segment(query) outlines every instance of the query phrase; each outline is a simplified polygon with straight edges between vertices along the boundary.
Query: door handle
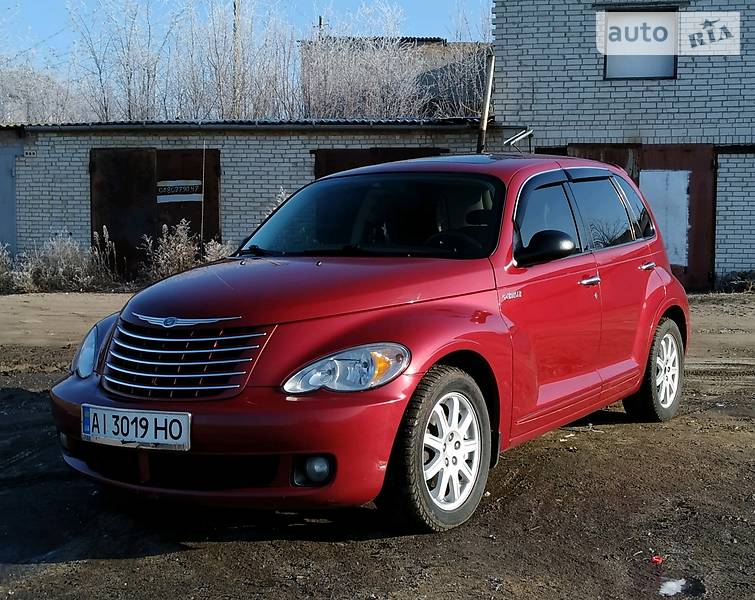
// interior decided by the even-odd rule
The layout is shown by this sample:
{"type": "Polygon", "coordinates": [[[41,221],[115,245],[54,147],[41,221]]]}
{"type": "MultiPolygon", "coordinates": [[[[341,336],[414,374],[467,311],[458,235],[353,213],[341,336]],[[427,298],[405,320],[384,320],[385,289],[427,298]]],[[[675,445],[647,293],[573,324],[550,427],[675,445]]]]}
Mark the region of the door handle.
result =
{"type": "Polygon", "coordinates": [[[647,271],[656,268],[656,263],[651,261],[652,262],[648,262],[644,263],[638,267],[641,270],[647,271]]]}
{"type": "Polygon", "coordinates": [[[583,279],[579,281],[579,285],[586,286],[591,286],[598,285],[601,281],[600,275],[596,275],[594,276],[583,279]]]}

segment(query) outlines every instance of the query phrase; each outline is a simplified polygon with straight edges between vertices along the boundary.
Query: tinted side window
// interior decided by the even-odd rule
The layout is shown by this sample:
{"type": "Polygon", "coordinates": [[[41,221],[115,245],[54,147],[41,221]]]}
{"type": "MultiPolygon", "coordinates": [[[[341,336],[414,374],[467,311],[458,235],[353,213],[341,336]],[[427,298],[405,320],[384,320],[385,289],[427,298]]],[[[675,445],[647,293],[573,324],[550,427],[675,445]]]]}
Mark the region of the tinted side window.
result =
{"type": "Polygon", "coordinates": [[[575,181],[571,185],[579,211],[584,222],[591,235],[595,249],[600,249],[625,243],[633,240],[632,230],[626,210],[616,190],[608,179],[575,181]]]}
{"type": "Polygon", "coordinates": [[[518,243],[523,247],[527,247],[533,235],[543,230],[556,230],[568,234],[579,248],[579,240],[574,217],[563,187],[561,184],[538,188],[528,192],[521,198],[517,210],[516,223],[519,235],[518,243]]]}
{"type": "Polygon", "coordinates": [[[630,184],[626,180],[621,177],[613,177],[622,190],[627,200],[632,211],[632,219],[636,237],[639,238],[648,238],[654,236],[654,227],[648,211],[641,199],[630,184]]]}

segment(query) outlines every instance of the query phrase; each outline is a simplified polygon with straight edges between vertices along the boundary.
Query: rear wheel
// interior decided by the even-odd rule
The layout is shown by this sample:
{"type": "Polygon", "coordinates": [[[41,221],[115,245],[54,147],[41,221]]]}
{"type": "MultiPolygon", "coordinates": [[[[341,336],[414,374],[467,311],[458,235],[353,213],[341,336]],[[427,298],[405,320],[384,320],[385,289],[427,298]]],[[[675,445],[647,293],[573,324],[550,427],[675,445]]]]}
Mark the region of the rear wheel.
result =
{"type": "Polygon", "coordinates": [[[464,523],[474,512],[484,491],[490,463],[490,429],[489,418],[483,396],[475,381],[465,372],[455,367],[439,365],[428,371],[411,399],[400,428],[383,490],[376,502],[390,517],[400,516],[424,530],[443,531],[464,523]]]}
{"type": "Polygon", "coordinates": [[[661,422],[671,419],[678,411],[684,379],[684,358],[682,337],[678,327],[673,320],[664,317],[659,324],[654,336],[649,355],[645,375],[642,386],[638,393],[624,400],[623,404],[628,415],[636,420],[661,422]]]}

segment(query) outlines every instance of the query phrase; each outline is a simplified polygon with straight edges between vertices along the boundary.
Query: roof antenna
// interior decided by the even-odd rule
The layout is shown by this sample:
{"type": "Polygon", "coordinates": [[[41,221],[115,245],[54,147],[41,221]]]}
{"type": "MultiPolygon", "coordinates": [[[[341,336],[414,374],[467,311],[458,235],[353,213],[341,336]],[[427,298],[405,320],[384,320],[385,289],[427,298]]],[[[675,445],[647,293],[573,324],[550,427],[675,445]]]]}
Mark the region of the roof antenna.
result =
{"type": "Polygon", "coordinates": [[[516,144],[521,141],[533,135],[535,131],[531,128],[526,128],[509,138],[503,142],[503,146],[511,146],[515,149],[521,154],[525,154],[523,152],[516,144]]]}

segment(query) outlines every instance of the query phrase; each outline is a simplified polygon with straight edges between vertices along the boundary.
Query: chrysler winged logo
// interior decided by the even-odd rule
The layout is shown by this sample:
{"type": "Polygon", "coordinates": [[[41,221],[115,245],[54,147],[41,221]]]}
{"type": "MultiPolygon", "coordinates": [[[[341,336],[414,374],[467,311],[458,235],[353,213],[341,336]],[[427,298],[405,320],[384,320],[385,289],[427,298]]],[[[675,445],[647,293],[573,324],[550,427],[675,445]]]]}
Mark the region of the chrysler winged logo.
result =
{"type": "Polygon", "coordinates": [[[144,315],[132,312],[133,316],[153,325],[158,325],[164,328],[171,328],[175,326],[190,326],[202,324],[210,324],[222,321],[235,320],[242,318],[240,316],[232,317],[195,318],[180,318],[172,316],[168,317],[160,317],[144,315]]]}

